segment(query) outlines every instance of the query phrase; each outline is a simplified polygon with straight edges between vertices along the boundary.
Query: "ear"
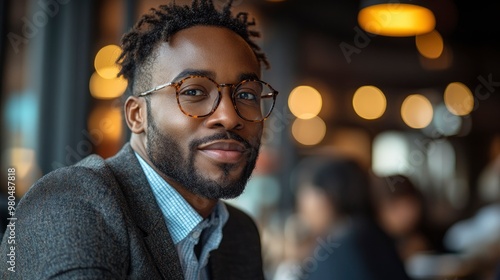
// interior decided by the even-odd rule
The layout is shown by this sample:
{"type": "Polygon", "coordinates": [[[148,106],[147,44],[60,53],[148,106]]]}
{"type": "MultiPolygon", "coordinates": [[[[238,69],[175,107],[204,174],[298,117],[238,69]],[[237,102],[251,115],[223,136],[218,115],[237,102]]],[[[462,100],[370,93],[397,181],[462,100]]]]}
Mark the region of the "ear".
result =
{"type": "Polygon", "coordinates": [[[136,134],[140,134],[144,132],[147,125],[147,116],[145,100],[136,96],[131,96],[126,99],[124,107],[126,122],[132,133],[136,134]]]}

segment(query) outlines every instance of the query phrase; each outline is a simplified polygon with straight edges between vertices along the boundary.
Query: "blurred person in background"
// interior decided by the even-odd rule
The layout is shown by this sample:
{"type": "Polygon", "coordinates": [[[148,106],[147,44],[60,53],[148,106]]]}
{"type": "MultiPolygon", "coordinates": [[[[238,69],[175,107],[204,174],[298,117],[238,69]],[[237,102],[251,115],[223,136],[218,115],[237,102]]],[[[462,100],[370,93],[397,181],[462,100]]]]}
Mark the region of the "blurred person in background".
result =
{"type": "Polygon", "coordinates": [[[305,159],[300,164],[297,182],[299,187],[297,198],[298,214],[314,235],[316,241],[307,258],[303,259],[301,263],[301,274],[297,279],[342,279],[365,280],[375,279],[386,280],[401,280],[408,279],[403,263],[397,251],[393,240],[380,228],[375,219],[370,187],[370,183],[367,173],[355,160],[345,157],[324,155],[326,156],[312,156],[305,159]]]}
{"type": "Polygon", "coordinates": [[[448,229],[444,237],[444,244],[447,249],[461,256],[463,266],[468,268],[468,273],[474,276],[475,279],[484,280],[494,279],[498,269],[500,261],[500,154],[497,154],[483,170],[480,174],[478,182],[478,209],[469,217],[456,222],[448,229]]]}
{"type": "Polygon", "coordinates": [[[122,39],[123,52],[118,62],[133,94],[125,101],[124,110],[127,124],[132,133],[130,140],[117,155],[105,160],[97,155],[90,156],[73,166],[58,169],[41,178],[21,200],[17,208],[15,226],[15,246],[4,238],[0,250],[2,279],[253,279],[264,279],[259,232],[254,221],[246,214],[221,200],[240,196],[256,164],[265,119],[270,115],[277,93],[267,83],[260,81],[262,66],[268,66],[267,60],[253,40],[259,33],[251,29],[255,22],[245,13],[231,14],[231,0],[219,12],[210,0],[194,0],[191,6],[181,6],[174,3],[150,10],[122,39]]]}
{"type": "Polygon", "coordinates": [[[430,227],[426,224],[428,221],[426,211],[426,203],[423,195],[417,187],[412,183],[408,177],[401,175],[394,175],[380,178],[375,178],[373,184],[373,193],[376,216],[381,226],[395,241],[400,255],[403,260],[407,261],[413,256],[419,253],[429,251],[436,250],[440,247],[435,245],[438,241],[431,241],[432,235],[430,231],[430,227]]]}
{"type": "Polygon", "coordinates": [[[283,242],[282,256],[278,256],[279,262],[274,272],[273,280],[298,280],[301,273],[301,262],[309,256],[311,250],[314,246],[316,242],[315,238],[306,222],[295,213],[289,215],[285,222],[281,240],[275,239],[274,242],[283,242]]]}

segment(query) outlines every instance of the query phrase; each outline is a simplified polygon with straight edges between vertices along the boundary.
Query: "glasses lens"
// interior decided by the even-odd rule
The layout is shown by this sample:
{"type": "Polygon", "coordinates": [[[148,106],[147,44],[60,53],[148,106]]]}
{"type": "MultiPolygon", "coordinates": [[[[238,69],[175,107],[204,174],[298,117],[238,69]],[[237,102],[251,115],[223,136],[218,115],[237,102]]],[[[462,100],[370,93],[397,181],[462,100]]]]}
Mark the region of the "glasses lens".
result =
{"type": "Polygon", "coordinates": [[[202,117],[211,113],[219,97],[217,86],[214,82],[207,78],[194,76],[185,79],[180,82],[178,88],[178,100],[181,110],[186,114],[193,117],[202,117]]]}
{"type": "Polygon", "coordinates": [[[268,117],[272,110],[275,101],[275,97],[272,89],[266,84],[260,81],[244,81],[236,87],[233,97],[235,105],[240,115],[245,119],[249,121],[260,121],[268,117]]]}

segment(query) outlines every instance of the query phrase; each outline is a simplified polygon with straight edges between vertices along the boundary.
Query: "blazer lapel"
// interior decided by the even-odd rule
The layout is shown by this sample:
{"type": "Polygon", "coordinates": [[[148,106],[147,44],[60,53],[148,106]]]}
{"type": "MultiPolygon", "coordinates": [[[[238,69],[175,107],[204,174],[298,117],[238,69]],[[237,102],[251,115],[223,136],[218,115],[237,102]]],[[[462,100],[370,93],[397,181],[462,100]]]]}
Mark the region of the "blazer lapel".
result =
{"type": "Polygon", "coordinates": [[[129,143],[127,143],[117,155],[107,160],[108,165],[112,169],[117,181],[121,186],[129,206],[130,212],[134,220],[138,226],[145,234],[145,241],[153,257],[157,267],[165,279],[183,279],[183,275],[177,252],[167,228],[161,211],[158,205],[144,173],[129,143]]]}

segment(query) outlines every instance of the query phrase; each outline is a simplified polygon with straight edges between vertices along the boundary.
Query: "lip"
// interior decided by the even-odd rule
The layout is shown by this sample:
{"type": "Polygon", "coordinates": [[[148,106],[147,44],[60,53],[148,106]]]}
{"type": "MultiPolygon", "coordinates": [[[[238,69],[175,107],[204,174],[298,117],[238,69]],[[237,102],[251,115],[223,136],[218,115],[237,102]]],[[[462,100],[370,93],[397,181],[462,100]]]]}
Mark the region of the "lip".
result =
{"type": "Polygon", "coordinates": [[[197,148],[201,153],[210,159],[219,163],[226,163],[233,164],[238,162],[242,160],[244,156],[246,150],[245,146],[241,143],[237,141],[233,140],[220,140],[201,145],[197,148]]]}

